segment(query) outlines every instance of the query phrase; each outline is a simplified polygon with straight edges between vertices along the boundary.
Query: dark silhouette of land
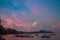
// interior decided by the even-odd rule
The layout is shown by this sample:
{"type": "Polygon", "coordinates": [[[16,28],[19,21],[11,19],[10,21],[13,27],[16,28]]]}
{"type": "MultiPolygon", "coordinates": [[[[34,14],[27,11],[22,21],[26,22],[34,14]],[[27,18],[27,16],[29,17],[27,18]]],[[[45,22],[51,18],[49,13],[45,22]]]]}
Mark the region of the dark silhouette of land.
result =
{"type": "Polygon", "coordinates": [[[54,33],[51,31],[41,30],[39,31],[29,32],[17,31],[14,29],[7,28],[9,29],[6,30],[7,34],[30,34],[41,33],[54,33]]]}
{"type": "Polygon", "coordinates": [[[0,34],[6,34],[6,31],[4,27],[2,26],[1,21],[0,19],[0,34]]]}

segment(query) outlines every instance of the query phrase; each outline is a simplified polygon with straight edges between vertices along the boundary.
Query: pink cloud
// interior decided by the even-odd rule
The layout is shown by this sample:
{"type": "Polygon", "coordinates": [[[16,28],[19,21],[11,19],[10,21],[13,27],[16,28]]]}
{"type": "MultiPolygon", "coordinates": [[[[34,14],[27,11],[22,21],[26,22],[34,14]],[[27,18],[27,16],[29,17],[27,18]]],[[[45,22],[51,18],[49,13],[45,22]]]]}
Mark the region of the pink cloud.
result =
{"type": "Polygon", "coordinates": [[[52,25],[52,30],[58,30],[60,27],[60,22],[57,23],[52,25]]]}

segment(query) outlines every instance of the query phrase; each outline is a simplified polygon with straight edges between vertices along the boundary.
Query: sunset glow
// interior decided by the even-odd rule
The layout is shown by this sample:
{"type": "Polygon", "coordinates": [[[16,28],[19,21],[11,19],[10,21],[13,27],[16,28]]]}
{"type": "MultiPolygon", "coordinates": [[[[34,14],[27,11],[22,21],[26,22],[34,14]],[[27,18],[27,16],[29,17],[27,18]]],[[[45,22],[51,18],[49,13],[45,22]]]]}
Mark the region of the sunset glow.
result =
{"type": "Polygon", "coordinates": [[[33,30],[38,30],[42,29],[47,30],[58,30],[60,27],[60,15],[59,6],[59,2],[56,0],[52,0],[54,1],[50,0],[45,1],[39,0],[4,0],[0,1],[1,6],[0,4],[0,19],[2,19],[2,24],[5,25],[3,26],[8,28],[13,27],[14,29],[27,31],[30,30],[28,31],[33,30]],[[1,4],[1,2],[2,2],[2,3],[1,4]]]}

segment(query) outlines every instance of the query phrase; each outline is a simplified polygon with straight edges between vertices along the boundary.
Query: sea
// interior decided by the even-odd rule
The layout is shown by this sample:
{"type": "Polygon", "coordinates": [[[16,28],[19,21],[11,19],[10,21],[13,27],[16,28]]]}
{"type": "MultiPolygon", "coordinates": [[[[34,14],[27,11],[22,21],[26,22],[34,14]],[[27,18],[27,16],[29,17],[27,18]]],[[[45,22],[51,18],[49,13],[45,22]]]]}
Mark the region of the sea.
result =
{"type": "MultiPolygon", "coordinates": [[[[35,37],[16,37],[16,34],[10,34],[8,35],[2,35],[2,37],[6,40],[60,40],[60,34],[57,34],[53,36],[51,36],[48,38],[41,38],[43,34],[37,34],[39,35],[34,34],[30,35],[35,37]]],[[[20,35],[19,33],[18,35],[20,35]]],[[[24,35],[25,35],[25,34],[24,33],[24,35]]],[[[27,33],[27,35],[28,35],[28,34],[27,33]]]]}

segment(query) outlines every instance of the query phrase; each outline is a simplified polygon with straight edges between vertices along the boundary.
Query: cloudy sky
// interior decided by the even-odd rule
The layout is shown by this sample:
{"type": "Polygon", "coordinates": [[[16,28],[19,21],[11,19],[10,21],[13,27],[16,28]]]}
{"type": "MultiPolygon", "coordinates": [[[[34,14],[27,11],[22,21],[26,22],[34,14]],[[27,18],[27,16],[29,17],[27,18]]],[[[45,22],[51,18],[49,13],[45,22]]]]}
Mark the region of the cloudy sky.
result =
{"type": "Polygon", "coordinates": [[[60,8],[60,1],[58,0],[0,0],[0,19],[4,20],[3,21],[2,24],[3,24],[5,28],[11,28],[21,31],[19,30],[26,31],[30,31],[43,30],[41,29],[47,30],[51,30],[58,31],[59,33],[60,25],[60,10],[59,12],[60,8]]]}

